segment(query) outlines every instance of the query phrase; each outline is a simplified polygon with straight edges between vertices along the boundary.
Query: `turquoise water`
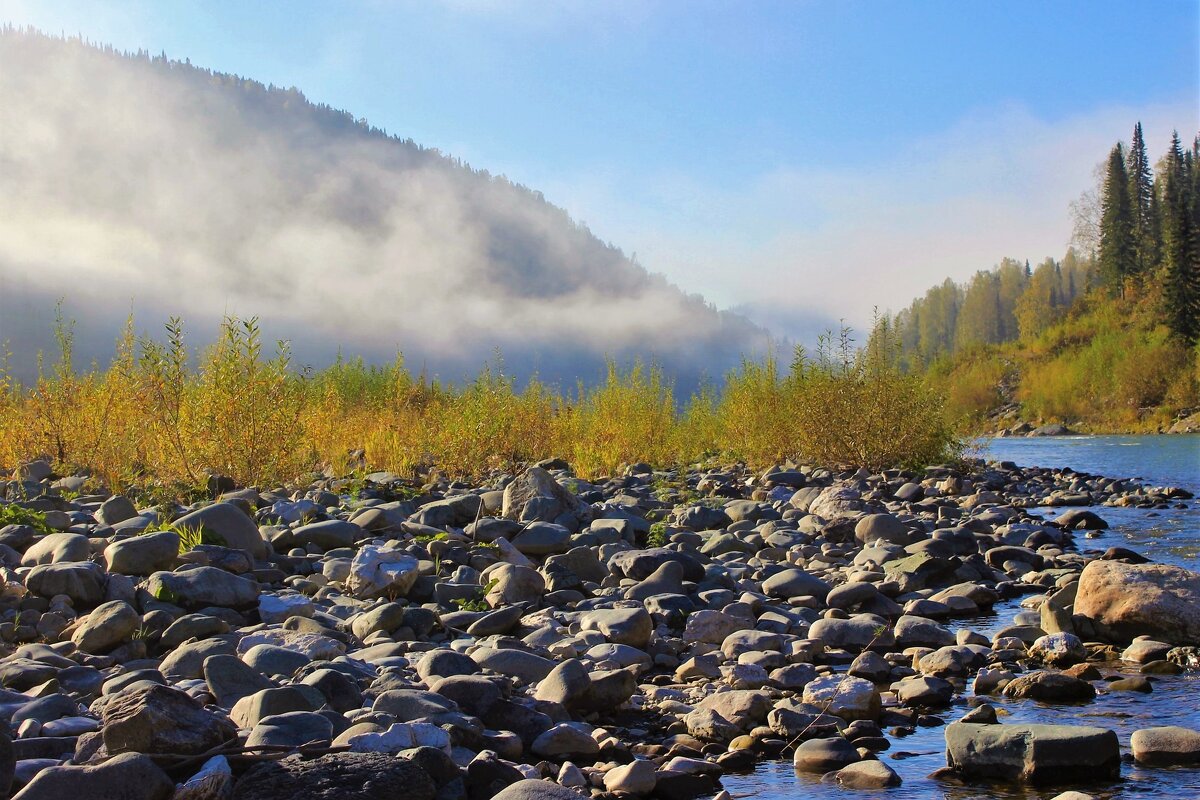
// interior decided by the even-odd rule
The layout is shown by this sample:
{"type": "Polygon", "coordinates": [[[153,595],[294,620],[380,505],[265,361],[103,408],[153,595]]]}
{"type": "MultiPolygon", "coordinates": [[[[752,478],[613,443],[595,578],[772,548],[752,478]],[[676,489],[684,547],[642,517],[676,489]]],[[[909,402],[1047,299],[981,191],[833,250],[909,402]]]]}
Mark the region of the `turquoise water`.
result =
{"type": "MultiPolygon", "coordinates": [[[[907,738],[891,737],[891,748],[879,757],[900,774],[904,782],[900,788],[867,792],[852,790],[821,782],[819,777],[795,774],[789,761],[764,762],[748,775],[726,775],[721,781],[730,793],[772,799],[877,797],[898,799],[933,798],[952,800],[1000,798],[1049,800],[1070,787],[1104,798],[1200,798],[1200,768],[1143,768],[1129,761],[1122,768],[1122,781],[1086,786],[1022,787],[1000,784],[964,786],[926,777],[945,764],[943,727],[921,728],[907,738]]],[[[1145,484],[1181,486],[1200,496],[1200,436],[1108,436],[994,439],[981,443],[980,457],[1009,461],[1025,466],[1062,467],[1113,478],[1138,478],[1145,484]]],[[[1114,729],[1126,750],[1131,733],[1140,728],[1174,724],[1200,730],[1200,674],[1155,677],[1152,694],[1122,693],[1102,695],[1089,704],[1066,706],[990,698],[991,703],[1011,713],[1004,721],[1091,725],[1114,729]]],[[[1200,503],[1188,500],[1186,509],[1171,508],[1158,510],[1100,507],[1093,509],[1113,526],[1097,538],[1076,540],[1081,550],[1103,550],[1115,545],[1126,546],[1160,562],[1200,569],[1200,503]]],[[[1007,601],[988,615],[951,623],[989,635],[1009,623],[1020,601],[1007,601]]],[[[963,697],[940,715],[950,722],[969,710],[963,697]]],[[[1045,517],[1056,516],[1062,509],[1045,509],[1045,517]]]]}

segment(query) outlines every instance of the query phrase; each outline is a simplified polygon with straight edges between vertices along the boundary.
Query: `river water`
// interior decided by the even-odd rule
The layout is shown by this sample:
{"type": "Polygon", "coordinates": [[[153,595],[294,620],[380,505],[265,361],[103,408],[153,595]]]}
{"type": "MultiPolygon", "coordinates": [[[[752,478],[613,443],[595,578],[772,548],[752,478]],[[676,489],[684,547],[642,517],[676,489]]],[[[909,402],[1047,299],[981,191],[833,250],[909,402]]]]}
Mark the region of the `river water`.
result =
{"type": "MultiPolygon", "coordinates": [[[[762,762],[751,774],[723,776],[722,783],[731,794],[773,799],[802,797],[820,800],[878,797],[890,800],[1008,798],[1015,800],[1049,800],[1070,787],[1103,798],[1200,798],[1200,767],[1142,768],[1126,758],[1120,782],[1050,787],[1022,787],[1004,784],[962,785],[926,777],[945,764],[943,727],[929,727],[904,738],[891,737],[891,748],[878,756],[900,774],[904,785],[894,789],[866,792],[840,788],[817,777],[794,773],[790,760],[762,762]]],[[[1181,436],[1106,436],[990,439],[979,443],[979,456],[991,460],[1009,460],[1023,466],[1062,467],[1113,478],[1138,478],[1145,484],[1182,486],[1200,498],[1200,435],[1181,436]]],[[[1200,674],[1153,677],[1153,693],[1120,692],[1100,695],[1092,702],[1069,706],[995,697],[988,699],[1004,716],[1001,721],[1091,725],[1115,730],[1126,754],[1130,735],[1139,728],[1173,724],[1200,730],[1200,674]]],[[[1097,538],[1075,540],[1080,551],[1103,550],[1116,545],[1128,547],[1159,562],[1200,570],[1200,501],[1189,501],[1186,509],[1094,508],[1112,526],[1097,538]]],[[[1019,599],[997,605],[989,615],[948,622],[951,628],[966,627],[989,636],[1009,623],[1019,609],[1019,599]]],[[[969,709],[963,696],[940,715],[951,722],[969,709]]],[[[1045,517],[1056,516],[1062,509],[1045,509],[1045,517]]],[[[1119,671],[1103,666],[1105,675],[1119,671]]]]}

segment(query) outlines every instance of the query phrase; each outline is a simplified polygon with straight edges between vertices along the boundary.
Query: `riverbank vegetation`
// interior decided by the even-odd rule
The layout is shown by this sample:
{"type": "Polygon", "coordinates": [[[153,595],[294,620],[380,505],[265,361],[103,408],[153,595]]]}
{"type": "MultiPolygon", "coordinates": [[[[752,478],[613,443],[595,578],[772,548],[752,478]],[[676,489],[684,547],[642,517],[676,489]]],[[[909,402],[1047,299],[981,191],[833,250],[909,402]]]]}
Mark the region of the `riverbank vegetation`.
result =
{"type": "Polygon", "coordinates": [[[1105,163],[1100,187],[1075,203],[1076,229],[1073,245],[1061,260],[1048,258],[1036,266],[1010,258],[963,284],[945,281],[895,315],[881,316],[872,337],[899,341],[896,364],[904,373],[924,375],[945,397],[949,416],[975,430],[994,430],[1016,421],[1061,422],[1092,432],[1161,431],[1200,403],[1200,137],[1185,151],[1177,135],[1152,171],[1139,124],[1128,147],[1118,142],[1105,163]]]}
{"type": "Polygon", "coordinates": [[[825,464],[882,467],[936,463],[958,456],[959,444],[938,396],[923,377],[900,372],[886,342],[859,352],[847,331],[824,341],[814,354],[797,351],[789,366],[772,357],[751,362],[681,402],[666,375],[653,365],[610,366],[603,383],[565,390],[531,380],[521,387],[496,364],[487,365],[469,384],[452,386],[409,372],[401,356],[386,366],[345,359],[319,371],[293,369],[286,343],[265,346],[256,320],[227,319],[214,345],[199,355],[188,350],[181,321],[171,319],[161,340],[136,336],[131,320],[108,367],[74,368],[72,325],[59,323],[59,357],[28,387],[0,371],[0,466],[11,467],[24,460],[47,456],[64,470],[89,469],[104,485],[123,490],[153,482],[186,490],[215,473],[246,483],[277,483],[326,468],[340,475],[373,468],[416,478],[436,469],[449,476],[466,477],[550,457],[566,457],[585,478],[614,474],[627,463],[687,464],[714,457],[764,468],[792,457],[825,464]]]}

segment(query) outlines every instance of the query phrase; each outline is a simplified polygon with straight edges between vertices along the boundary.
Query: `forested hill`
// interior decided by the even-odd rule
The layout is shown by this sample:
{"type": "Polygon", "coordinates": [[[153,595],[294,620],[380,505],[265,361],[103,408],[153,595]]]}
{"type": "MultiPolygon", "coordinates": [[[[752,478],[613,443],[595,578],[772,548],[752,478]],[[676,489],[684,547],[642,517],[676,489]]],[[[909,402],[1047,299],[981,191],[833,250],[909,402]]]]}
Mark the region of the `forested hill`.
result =
{"type": "Polygon", "coordinates": [[[1036,265],[1011,258],[959,285],[948,279],[899,312],[879,318],[869,346],[888,348],[905,369],[927,372],[945,386],[953,413],[974,417],[982,427],[995,426],[995,419],[1068,422],[1095,431],[1160,429],[1197,409],[1200,366],[1200,135],[1186,148],[1177,135],[1153,167],[1138,124],[1129,143],[1116,143],[1104,163],[1102,184],[1076,204],[1076,242],[1061,259],[1048,258],[1036,265]]]}
{"type": "Polygon", "coordinates": [[[143,53],[127,54],[83,42],[9,28],[0,32],[0,341],[8,340],[17,367],[31,368],[35,350],[52,344],[54,301],[63,297],[66,315],[78,319],[77,356],[106,358],[124,318],[133,310],[140,328],[158,328],[169,314],[180,314],[198,339],[224,314],[262,315],[268,334],[289,338],[301,360],[319,363],[344,348],[379,360],[403,349],[408,360],[444,374],[472,373],[499,348],[509,371],[571,381],[599,373],[605,356],[652,358],[686,382],[700,374],[716,375],[762,346],[765,333],[741,317],[721,312],[647,271],[534,191],[378,129],[346,112],[310,102],[298,92],[143,53]]]}

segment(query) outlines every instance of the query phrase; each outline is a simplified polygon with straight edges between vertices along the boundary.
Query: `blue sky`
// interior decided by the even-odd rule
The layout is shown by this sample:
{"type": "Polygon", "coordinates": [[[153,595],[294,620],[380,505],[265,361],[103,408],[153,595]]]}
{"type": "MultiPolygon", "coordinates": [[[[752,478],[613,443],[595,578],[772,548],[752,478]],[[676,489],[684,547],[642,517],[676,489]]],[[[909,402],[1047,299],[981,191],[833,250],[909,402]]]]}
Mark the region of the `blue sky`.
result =
{"type": "Polygon", "coordinates": [[[812,320],[843,317],[861,325],[873,306],[896,309],[946,274],[962,279],[1004,257],[1060,256],[1070,236],[1069,201],[1091,185],[1094,163],[1141,118],[1156,158],[1174,127],[1188,139],[1200,128],[1200,19],[1196,2],[662,2],[550,3],[453,0],[446,2],[71,2],[0,0],[0,19],[155,53],[301,90],[391,131],[537,188],[650,268],[724,306],[748,306],[795,332],[812,320]]]}

